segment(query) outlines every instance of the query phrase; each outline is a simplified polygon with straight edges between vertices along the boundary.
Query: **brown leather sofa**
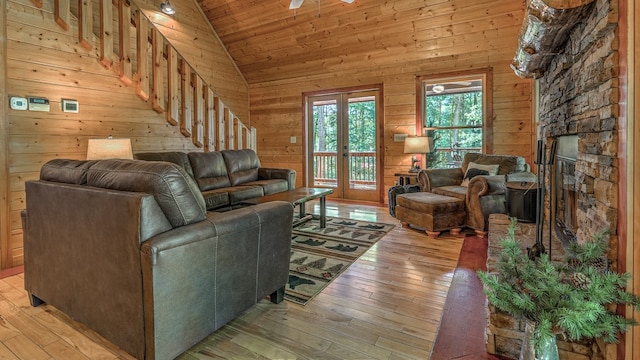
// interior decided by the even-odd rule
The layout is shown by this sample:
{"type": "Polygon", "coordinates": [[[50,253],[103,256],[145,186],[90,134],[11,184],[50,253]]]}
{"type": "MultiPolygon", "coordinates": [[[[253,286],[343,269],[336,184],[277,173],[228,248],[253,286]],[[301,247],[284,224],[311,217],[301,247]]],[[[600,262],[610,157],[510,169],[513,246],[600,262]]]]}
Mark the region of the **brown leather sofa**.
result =
{"type": "Polygon", "coordinates": [[[465,202],[466,217],[465,226],[474,229],[479,235],[484,236],[488,228],[488,218],[491,213],[506,213],[505,200],[505,174],[521,172],[527,172],[531,169],[522,156],[494,155],[474,153],[468,153],[464,157],[460,168],[436,169],[424,169],[418,175],[418,181],[421,191],[458,198],[465,202]],[[470,179],[467,186],[462,186],[463,180],[468,167],[471,162],[483,165],[499,165],[497,175],[491,176],[476,176],[470,179]]]}
{"type": "Polygon", "coordinates": [[[296,181],[296,171],[291,169],[262,168],[259,159],[254,151],[249,149],[241,150],[225,150],[218,152],[193,152],[189,153],[175,152],[136,153],[133,157],[137,159],[151,161],[166,161],[178,164],[195,180],[205,200],[207,209],[216,211],[227,210],[249,199],[294,189],[296,181]]]}
{"type": "Polygon", "coordinates": [[[285,202],[273,202],[221,212],[207,212],[204,199],[195,182],[180,166],[167,162],[151,162],[136,160],[114,160],[82,161],[57,159],[47,163],[41,168],[40,179],[26,182],[26,209],[22,214],[24,233],[24,281],[33,307],[46,302],[92,329],[138,359],[173,359],[251,306],[270,295],[273,302],[281,302],[288,277],[293,206],[285,202]]]}

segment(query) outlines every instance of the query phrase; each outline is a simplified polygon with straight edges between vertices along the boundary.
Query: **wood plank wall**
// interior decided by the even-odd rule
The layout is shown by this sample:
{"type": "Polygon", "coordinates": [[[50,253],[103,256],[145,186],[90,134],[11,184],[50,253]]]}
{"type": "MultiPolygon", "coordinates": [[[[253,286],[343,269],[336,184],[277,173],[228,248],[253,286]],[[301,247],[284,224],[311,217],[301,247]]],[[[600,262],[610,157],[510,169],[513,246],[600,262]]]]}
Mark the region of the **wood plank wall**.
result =
{"type": "MultiPolygon", "coordinates": [[[[492,9],[493,4],[486,4],[487,8],[478,9],[478,13],[498,14],[479,19],[470,17],[468,24],[457,24],[463,31],[458,35],[442,37],[418,53],[393,48],[383,53],[375,51],[341,59],[324,65],[325,71],[311,67],[315,60],[300,61],[300,66],[283,66],[283,71],[293,75],[289,78],[262,82],[249,80],[250,103],[252,126],[256,127],[258,134],[257,147],[263,166],[289,167],[302,174],[305,161],[304,154],[305,150],[302,93],[306,92],[384,83],[384,176],[384,192],[397,180],[392,174],[408,169],[411,164],[411,156],[403,153],[403,143],[392,141],[395,133],[415,134],[416,105],[415,82],[417,76],[491,67],[493,71],[493,153],[523,155],[531,165],[535,146],[532,141],[534,129],[531,112],[532,100],[532,80],[518,78],[509,67],[517,44],[517,38],[522,19],[522,4],[510,4],[502,2],[500,6],[511,8],[503,11],[492,9]],[[315,70],[312,74],[304,75],[304,64],[315,70]],[[299,140],[294,144],[289,143],[290,136],[296,136],[299,140]]],[[[340,44],[352,35],[346,30],[342,36],[333,31],[333,41],[340,44]]],[[[432,28],[447,27],[442,24],[428,24],[429,28],[421,31],[429,32],[432,28]]],[[[298,176],[298,187],[303,185],[302,176],[298,176]]]]}
{"type": "MultiPolygon", "coordinates": [[[[8,204],[2,210],[9,209],[8,224],[1,220],[2,236],[2,268],[21,265],[23,256],[20,212],[25,205],[24,181],[38,178],[41,165],[52,158],[85,159],[88,138],[113,136],[131,138],[134,152],[172,150],[191,151],[203,151],[193,145],[192,138],[181,136],[179,127],[168,124],[165,115],[152,110],[152,100],[143,101],[136,94],[136,84],[127,85],[111,70],[106,69],[100,62],[100,47],[95,38],[90,38],[92,51],[88,51],[78,43],[78,24],[74,15],[66,31],[54,21],[53,1],[42,1],[42,8],[37,8],[31,0],[1,0],[7,8],[6,26],[1,26],[7,35],[6,79],[8,95],[47,97],[51,104],[51,112],[20,111],[8,110],[8,132],[2,134],[6,139],[8,166],[0,169],[8,180],[8,204]],[[76,114],[61,112],[61,101],[64,97],[79,100],[80,113],[76,114]]],[[[197,67],[219,81],[221,94],[228,88],[232,100],[228,101],[219,94],[226,105],[236,101],[241,110],[231,107],[235,113],[248,112],[246,86],[238,73],[235,77],[226,72],[217,79],[219,66],[230,60],[225,53],[198,48],[192,52],[212,61],[199,60],[197,67]],[[235,83],[228,80],[236,77],[235,83]]],[[[196,32],[204,38],[206,28],[198,28],[196,32]]],[[[225,68],[234,69],[233,65],[226,64],[225,68]]]]}
{"type": "MultiPolygon", "coordinates": [[[[8,168],[8,133],[9,123],[7,115],[8,104],[6,67],[7,57],[7,39],[6,35],[7,31],[6,24],[7,18],[6,1],[1,1],[0,4],[0,241],[0,245],[8,242],[11,235],[9,201],[9,189],[8,172],[4,170],[8,168]]],[[[0,266],[7,257],[8,253],[5,249],[0,249],[0,266]]]]}

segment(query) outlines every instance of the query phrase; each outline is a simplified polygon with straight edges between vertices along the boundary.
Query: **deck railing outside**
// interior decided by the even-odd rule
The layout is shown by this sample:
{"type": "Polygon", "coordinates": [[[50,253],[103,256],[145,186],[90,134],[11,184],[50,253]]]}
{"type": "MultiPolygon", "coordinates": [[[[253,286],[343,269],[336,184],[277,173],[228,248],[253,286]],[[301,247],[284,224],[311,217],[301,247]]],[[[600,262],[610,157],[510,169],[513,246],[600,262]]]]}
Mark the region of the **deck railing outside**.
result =
{"type": "MultiPolygon", "coordinates": [[[[375,186],[376,180],[376,152],[350,152],[348,157],[349,167],[349,174],[350,184],[357,186],[375,186]]],[[[337,186],[336,168],[337,164],[337,152],[314,152],[314,183],[318,185],[333,186],[337,186]]]]}

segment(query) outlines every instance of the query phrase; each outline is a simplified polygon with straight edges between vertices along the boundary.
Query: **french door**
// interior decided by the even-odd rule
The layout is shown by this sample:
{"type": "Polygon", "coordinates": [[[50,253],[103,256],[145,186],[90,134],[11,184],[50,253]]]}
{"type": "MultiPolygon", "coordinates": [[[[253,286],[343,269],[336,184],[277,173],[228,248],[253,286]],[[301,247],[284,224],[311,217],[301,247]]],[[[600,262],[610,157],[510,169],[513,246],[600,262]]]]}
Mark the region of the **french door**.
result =
{"type": "Polygon", "coordinates": [[[307,97],[307,128],[308,138],[307,181],[309,187],[326,187],[335,189],[332,197],[354,200],[380,201],[379,181],[380,157],[376,150],[380,148],[378,134],[380,110],[379,90],[369,90],[328,94],[307,97]]]}

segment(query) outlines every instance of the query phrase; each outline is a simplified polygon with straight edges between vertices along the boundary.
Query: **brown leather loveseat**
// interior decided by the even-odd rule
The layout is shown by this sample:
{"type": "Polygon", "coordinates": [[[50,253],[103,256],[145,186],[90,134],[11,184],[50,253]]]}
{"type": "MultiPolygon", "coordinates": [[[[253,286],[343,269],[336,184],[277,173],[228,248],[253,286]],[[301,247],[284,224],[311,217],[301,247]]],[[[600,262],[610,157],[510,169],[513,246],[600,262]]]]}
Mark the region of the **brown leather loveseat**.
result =
{"type": "Polygon", "coordinates": [[[491,213],[506,213],[505,200],[505,174],[531,171],[530,168],[523,157],[511,155],[494,155],[475,153],[467,153],[463,159],[461,167],[457,168],[437,169],[424,169],[418,175],[418,182],[422,191],[456,198],[464,201],[466,213],[465,226],[474,229],[481,237],[486,233],[488,226],[488,218],[491,213]],[[468,183],[464,182],[465,176],[471,162],[481,166],[490,165],[498,165],[496,174],[489,176],[475,176],[468,180],[468,183]]]}
{"type": "Polygon", "coordinates": [[[207,209],[217,211],[226,210],[246,200],[262,196],[294,189],[296,181],[296,171],[291,169],[262,168],[258,157],[254,151],[250,149],[226,150],[216,152],[192,152],[188,153],[176,152],[137,153],[133,156],[137,159],[151,161],[165,161],[179,164],[195,180],[205,200],[207,209]]]}
{"type": "Polygon", "coordinates": [[[33,306],[44,302],[55,307],[98,333],[138,359],[173,359],[257,302],[270,296],[273,302],[281,302],[288,277],[293,206],[285,202],[273,202],[222,212],[207,212],[204,199],[196,184],[183,168],[171,163],[134,160],[114,160],[82,161],[57,159],[42,166],[39,180],[26,182],[26,209],[23,213],[24,241],[24,281],[33,306]]]}

